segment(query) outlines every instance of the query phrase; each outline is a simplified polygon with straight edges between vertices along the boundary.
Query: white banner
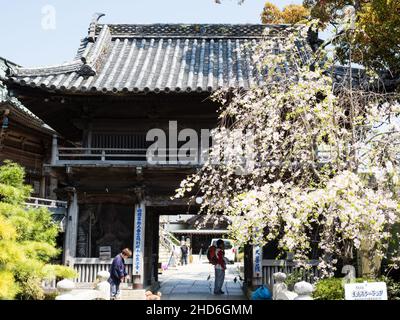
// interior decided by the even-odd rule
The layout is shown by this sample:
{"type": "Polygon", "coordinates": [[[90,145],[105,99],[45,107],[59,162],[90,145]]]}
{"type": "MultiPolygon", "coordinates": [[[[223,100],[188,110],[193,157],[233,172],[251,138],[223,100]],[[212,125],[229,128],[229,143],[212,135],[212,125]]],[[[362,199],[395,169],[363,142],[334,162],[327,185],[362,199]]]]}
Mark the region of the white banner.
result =
{"type": "Polygon", "coordinates": [[[135,206],[134,236],[133,269],[133,275],[139,275],[143,278],[143,266],[144,244],[144,240],[145,212],[145,208],[144,204],[140,204],[135,206]]]}
{"type": "Polygon", "coordinates": [[[371,282],[369,283],[365,282],[363,283],[355,283],[345,284],[345,300],[387,300],[387,288],[385,282],[371,282]]]}

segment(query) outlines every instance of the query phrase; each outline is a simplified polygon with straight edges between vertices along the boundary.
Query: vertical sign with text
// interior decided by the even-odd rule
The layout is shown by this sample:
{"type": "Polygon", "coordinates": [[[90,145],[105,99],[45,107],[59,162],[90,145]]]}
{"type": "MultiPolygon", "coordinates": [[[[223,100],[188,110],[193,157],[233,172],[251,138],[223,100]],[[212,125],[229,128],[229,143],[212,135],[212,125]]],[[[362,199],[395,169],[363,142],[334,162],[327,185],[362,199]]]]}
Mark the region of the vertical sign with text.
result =
{"type": "Polygon", "coordinates": [[[144,237],[145,215],[145,209],[142,203],[135,206],[134,242],[133,265],[133,275],[140,275],[143,280],[143,266],[144,244],[144,237]]]}
{"type": "Polygon", "coordinates": [[[253,246],[253,277],[257,278],[262,277],[262,248],[259,246],[253,246]]]}

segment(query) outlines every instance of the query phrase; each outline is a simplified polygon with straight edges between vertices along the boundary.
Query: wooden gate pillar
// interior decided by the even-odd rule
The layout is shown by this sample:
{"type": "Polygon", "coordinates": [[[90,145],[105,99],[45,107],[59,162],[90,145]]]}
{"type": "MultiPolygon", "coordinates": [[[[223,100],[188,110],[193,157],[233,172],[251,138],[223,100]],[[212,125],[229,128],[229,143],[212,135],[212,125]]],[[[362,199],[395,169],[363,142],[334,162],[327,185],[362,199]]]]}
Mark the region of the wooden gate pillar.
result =
{"type": "Polygon", "coordinates": [[[69,204],[66,222],[65,240],[64,247],[64,264],[69,265],[73,265],[74,258],[76,257],[77,233],[78,225],[78,209],[79,211],[78,202],[78,198],[77,193],[75,188],[69,188],[68,192],[69,191],[71,195],[71,199],[69,204]]]}

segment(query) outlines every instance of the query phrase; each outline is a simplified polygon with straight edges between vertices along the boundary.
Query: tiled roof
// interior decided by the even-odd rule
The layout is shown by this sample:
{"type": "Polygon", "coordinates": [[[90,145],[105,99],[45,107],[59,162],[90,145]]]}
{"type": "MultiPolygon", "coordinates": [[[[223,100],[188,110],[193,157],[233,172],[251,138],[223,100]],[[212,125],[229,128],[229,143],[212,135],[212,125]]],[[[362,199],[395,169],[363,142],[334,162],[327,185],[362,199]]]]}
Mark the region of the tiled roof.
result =
{"type": "Polygon", "coordinates": [[[0,108],[6,106],[6,108],[13,108],[14,111],[18,113],[26,120],[25,124],[28,126],[33,127],[48,134],[52,134],[57,133],[53,129],[46,124],[39,118],[25,107],[17,98],[9,96],[7,89],[4,85],[0,79],[0,108]]]}
{"type": "Polygon", "coordinates": [[[2,73],[6,68],[6,64],[11,64],[16,65],[11,62],[5,59],[0,57],[0,107],[3,106],[12,107],[18,112],[27,120],[27,124],[39,129],[43,130],[48,133],[55,133],[55,131],[47,125],[39,118],[25,107],[17,98],[11,97],[7,88],[2,79],[2,73]]]}
{"type": "Polygon", "coordinates": [[[222,87],[249,88],[253,82],[262,80],[256,71],[252,61],[251,52],[247,45],[256,42],[262,37],[264,29],[268,28],[274,31],[285,28],[284,25],[269,26],[263,25],[192,25],[170,24],[135,25],[101,25],[92,23],[89,32],[89,36],[82,41],[76,57],[72,62],[52,67],[34,68],[15,68],[10,79],[20,85],[40,88],[51,91],[86,93],[95,92],[112,93],[145,92],[210,92],[222,87]]]}

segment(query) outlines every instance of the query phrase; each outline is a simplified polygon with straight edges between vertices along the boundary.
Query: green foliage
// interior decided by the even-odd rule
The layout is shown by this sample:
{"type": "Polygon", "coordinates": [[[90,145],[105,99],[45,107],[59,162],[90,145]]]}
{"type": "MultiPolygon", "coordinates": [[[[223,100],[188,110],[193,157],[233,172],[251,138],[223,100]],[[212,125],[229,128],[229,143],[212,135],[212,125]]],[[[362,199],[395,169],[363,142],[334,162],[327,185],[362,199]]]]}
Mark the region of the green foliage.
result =
{"type": "Polygon", "coordinates": [[[398,77],[400,76],[400,59],[399,55],[400,41],[400,0],[371,0],[368,4],[364,4],[358,15],[358,26],[361,30],[356,36],[354,41],[358,44],[359,50],[356,58],[359,62],[365,60],[368,65],[377,70],[389,70],[398,77]]]}
{"type": "Polygon", "coordinates": [[[45,298],[41,284],[42,280],[56,277],[75,278],[77,273],[73,270],[63,266],[55,266],[48,264],[51,259],[59,254],[59,250],[55,247],[58,227],[52,220],[50,212],[46,208],[36,209],[26,209],[24,204],[31,191],[31,187],[24,185],[24,169],[17,164],[7,161],[0,169],[0,299],[31,299],[40,300],[45,298]]]}
{"type": "Polygon", "coordinates": [[[16,231],[12,224],[7,221],[1,215],[0,218],[0,239],[6,240],[10,240],[16,237],[16,231]]]}
{"type": "Polygon", "coordinates": [[[25,230],[23,233],[20,233],[19,240],[22,241],[34,241],[45,242],[51,245],[55,246],[55,239],[57,235],[59,230],[57,225],[53,223],[50,212],[45,208],[40,208],[38,209],[33,209],[20,211],[18,215],[15,216],[15,223],[17,228],[25,230]]]}
{"type": "Polygon", "coordinates": [[[304,268],[296,268],[290,273],[288,275],[285,281],[285,283],[288,287],[289,290],[293,290],[294,288],[295,283],[302,281],[305,279],[309,279],[313,276],[312,272],[304,268]]]}
{"type": "Polygon", "coordinates": [[[55,291],[53,292],[46,292],[44,295],[44,300],[55,300],[56,296],[57,298],[58,293],[55,291]]]}
{"type": "Polygon", "coordinates": [[[304,22],[310,13],[308,9],[301,5],[290,4],[286,6],[281,12],[277,6],[267,1],[264,6],[263,11],[261,15],[261,19],[262,23],[267,24],[294,24],[304,22]]]}
{"type": "Polygon", "coordinates": [[[31,186],[27,185],[24,185],[24,181],[25,173],[22,167],[19,165],[6,160],[1,168],[0,173],[0,197],[1,201],[5,203],[16,204],[22,204],[24,201],[30,194],[32,190],[31,186]]]}
{"type": "Polygon", "coordinates": [[[15,298],[19,300],[44,300],[45,296],[43,290],[41,286],[41,280],[38,278],[33,277],[29,277],[23,282],[19,282],[20,290],[17,294],[15,298]]]}
{"type": "Polygon", "coordinates": [[[60,251],[56,249],[53,245],[45,242],[31,241],[27,241],[23,243],[25,248],[25,253],[28,258],[34,259],[38,259],[41,261],[45,261],[45,262],[49,261],[52,257],[56,256],[60,251]]]}
{"type": "Polygon", "coordinates": [[[385,261],[386,269],[386,271],[388,271],[393,267],[390,263],[390,260],[396,259],[397,256],[398,258],[399,253],[398,251],[400,247],[400,223],[396,223],[390,231],[391,233],[391,237],[389,243],[388,241],[387,256],[387,261],[385,261]]]}
{"type": "Polygon", "coordinates": [[[3,299],[12,299],[16,296],[19,291],[19,287],[15,285],[14,277],[13,276],[12,272],[4,270],[0,270],[0,300],[3,299]]]}
{"type": "MultiPolygon", "coordinates": [[[[317,300],[343,300],[345,296],[343,282],[343,278],[329,278],[320,280],[316,283],[315,290],[313,293],[313,298],[317,300]]],[[[356,278],[354,281],[355,283],[372,282],[385,282],[387,287],[388,300],[400,300],[400,283],[396,281],[389,277],[383,276],[377,279],[356,278]]]]}
{"type": "Polygon", "coordinates": [[[19,204],[23,203],[25,199],[29,196],[31,189],[29,186],[27,187],[18,188],[1,183],[0,184],[0,191],[1,201],[11,204],[19,204]]]}
{"type": "Polygon", "coordinates": [[[261,19],[262,23],[269,24],[280,23],[281,19],[281,12],[277,6],[269,2],[266,2],[264,6],[263,11],[261,15],[261,19]]]}
{"type": "Polygon", "coordinates": [[[13,240],[0,240],[0,266],[7,266],[9,267],[14,265],[23,260],[24,255],[23,253],[23,249],[19,243],[14,240],[16,239],[11,239],[13,240]]]}
{"type": "Polygon", "coordinates": [[[398,282],[397,282],[391,278],[386,276],[383,276],[379,278],[378,281],[382,281],[386,282],[387,287],[388,299],[391,300],[400,300],[400,283],[398,282]]]}
{"type": "Polygon", "coordinates": [[[312,18],[319,18],[323,26],[327,26],[331,23],[337,24],[338,13],[345,5],[352,5],[355,9],[355,29],[348,32],[348,37],[343,41],[336,43],[339,53],[344,61],[348,60],[350,53],[353,61],[364,65],[378,72],[383,71],[389,72],[396,80],[400,75],[400,57],[398,53],[400,45],[400,0],[372,0],[368,1],[354,0],[304,0],[304,6],[310,9],[312,18]],[[349,51],[349,43],[353,48],[352,52],[349,51]]]}
{"type": "Polygon", "coordinates": [[[59,265],[46,264],[43,269],[43,271],[44,279],[48,279],[50,280],[55,278],[58,279],[73,279],[77,277],[78,273],[74,270],[70,268],[65,266],[59,265]]]}
{"type": "Polygon", "coordinates": [[[0,171],[0,183],[19,189],[25,187],[26,187],[23,182],[25,177],[25,173],[22,167],[16,163],[14,163],[8,160],[6,160],[0,171]]]}
{"type": "Polygon", "coordinates": [[[318,281],[315,286],[315,290],[313,293],[313,298],[317,300],[343,300],[344,298],[344,288],[342,282],[342,278],[326,278],[328,279],[323,279],[318,281]]]}
{"type": "Polygon", "coordinates": [[[392,279],[388,278],[386,281],[388,292],[388,299],[391,300],[400,300],[400,283],[395,281],[392,279]]]}

